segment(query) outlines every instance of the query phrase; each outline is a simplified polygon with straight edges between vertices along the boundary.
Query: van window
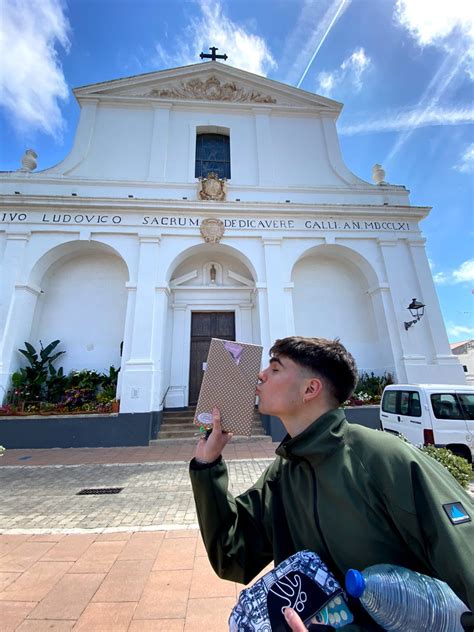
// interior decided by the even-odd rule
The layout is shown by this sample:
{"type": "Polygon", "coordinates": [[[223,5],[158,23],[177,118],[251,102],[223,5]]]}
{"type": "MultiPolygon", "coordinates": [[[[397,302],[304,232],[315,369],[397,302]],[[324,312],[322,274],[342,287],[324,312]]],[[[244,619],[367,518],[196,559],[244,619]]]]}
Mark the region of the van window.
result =
{"type": "Polygon", "coordinates": [[[397,413],[396,403],[397,397],[397,391],[391,390],[393,391],[386,391],[383,397],[382,406],[382,411],[395,414],[397,413]]]}
{"type": "Polygon", "coordinates": [[[468,393],[464,394],[458,393],[458,398],[460,402],[465,418],[469,420],[474,420],[474,394],[468,393]]]}
{"type": "Polygon", "coordinates": [[[434,414],[437,419],[462,419],[464,418],[459,405],[455,393],[442,393],[440,394],[431,394],[431,401],[434,414]]]}
{"type": "Polygon", "coordinates": [[[415,417],[420,417],[422,413],[421,406],[420,398],[418,392],[411,392],[410,405],[410,416],[415,417]]]}
{"type": "Polygon", "coordinates": [[[382,403],[382,410],[389,413],[415,417],[420,417],[422,413],[419,393],[414,391],[397,390],[385,391],[382,403]]]}

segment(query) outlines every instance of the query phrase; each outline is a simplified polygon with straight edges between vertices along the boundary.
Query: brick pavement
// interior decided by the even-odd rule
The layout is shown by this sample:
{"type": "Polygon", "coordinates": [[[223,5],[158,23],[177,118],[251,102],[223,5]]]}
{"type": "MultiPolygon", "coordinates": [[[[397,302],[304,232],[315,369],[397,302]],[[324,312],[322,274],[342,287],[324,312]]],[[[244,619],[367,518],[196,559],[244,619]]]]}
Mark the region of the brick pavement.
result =
{"type": "Polygon", "coordinates": [[[95,632],[222,632],[228,629],[227,621],[242,586],[216,577],[210,566],[198,530],[105,533],[85,535],[3,535],[0,542],[0,632],[90,631],[95,632]]]}
{"type": "MultiPolygon", "coordinates": [[[[195,447],[192,443],[139,448],[62,450],[10,450],[0,461],[0,486],[3,492],[0,513],[0,590],[0,632],[90,631],[95,632],[222,632],[228,630],[227,619],[242,586],[217,578],[210,566],[198,531],[193,528],[195,517],[187,475],[187,463],[195,447]],[[76,496],[79,487],[123,486],[125,490],[116,496],[76,496]]],[[[229,466],[232,489],[237,493],[252,483],[273,456],[276,444],[264,441],[232,444],[226,447],[225,456],[229,466]]]]}
{"type": "MultiPolygon", "coordinates": [[[[194,441],[141,448],[44,450],[9,450],[0,461],[0,486],[2,490],[0,515],[0,632],[90,631],[95,632],[188,632],[192,631],[221,632],[228,629],[227,619],[242,586],[217,578],[209,564],[199,533],[195,528],[196,519],[187,470],[194,448],[194,441]],[[125,487],[121,494],[106,496],[76,496],[77,491],[85,487],[107,487],[125,487]]],[[[255,480],[274,455],[276,444],[263,440],[231,443],[225,450],[234,494],[244,489],[255,480]]]]}

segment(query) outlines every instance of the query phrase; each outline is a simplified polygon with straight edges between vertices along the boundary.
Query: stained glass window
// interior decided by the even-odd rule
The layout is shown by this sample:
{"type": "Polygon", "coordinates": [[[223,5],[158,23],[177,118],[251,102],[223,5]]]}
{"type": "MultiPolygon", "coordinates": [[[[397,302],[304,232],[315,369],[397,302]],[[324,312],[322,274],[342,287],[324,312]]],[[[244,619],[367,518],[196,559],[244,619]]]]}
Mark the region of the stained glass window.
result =
{"type": "Polygon", "coordinates": [[[231,174],[230,169],[230,141],[229,136],[212,133],[197,134],[196,145],[196,156],[195,177],[206,177],[209,172],[216,172],[220,178],[230,179],[231,174]]]}

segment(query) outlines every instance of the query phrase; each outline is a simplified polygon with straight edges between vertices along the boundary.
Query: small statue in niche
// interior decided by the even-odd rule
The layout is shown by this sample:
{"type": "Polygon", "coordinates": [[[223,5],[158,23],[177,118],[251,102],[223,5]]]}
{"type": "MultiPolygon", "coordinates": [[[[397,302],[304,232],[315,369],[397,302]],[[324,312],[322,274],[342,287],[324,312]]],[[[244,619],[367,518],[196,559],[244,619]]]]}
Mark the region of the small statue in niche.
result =
{"type": "Polygon", "coordinates": [[[214,264],[212,264],[209,273],[210,271],[210,283],[211,285],[215,285],[216,283],[216,274],[217,272],[215,267],[214,264]]]}

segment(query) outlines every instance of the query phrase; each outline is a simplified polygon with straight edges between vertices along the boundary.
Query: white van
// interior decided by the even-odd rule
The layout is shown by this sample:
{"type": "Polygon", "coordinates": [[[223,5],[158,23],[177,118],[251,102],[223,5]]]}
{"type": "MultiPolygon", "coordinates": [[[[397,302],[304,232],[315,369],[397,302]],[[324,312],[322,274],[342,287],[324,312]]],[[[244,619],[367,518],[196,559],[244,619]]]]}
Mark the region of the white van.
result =
{"type": "Polygon", "coordinates": [[[434,444],[438,447],[446,447],[456,454],[462,456],[472,463],[474,459],[474,390],[472,386],[417,384],[397,384],[388,386],[384,390],[380,410],[380,422],[383,430],[397,434],[402,434],[412,443],[416,445],[434,444]]]}

